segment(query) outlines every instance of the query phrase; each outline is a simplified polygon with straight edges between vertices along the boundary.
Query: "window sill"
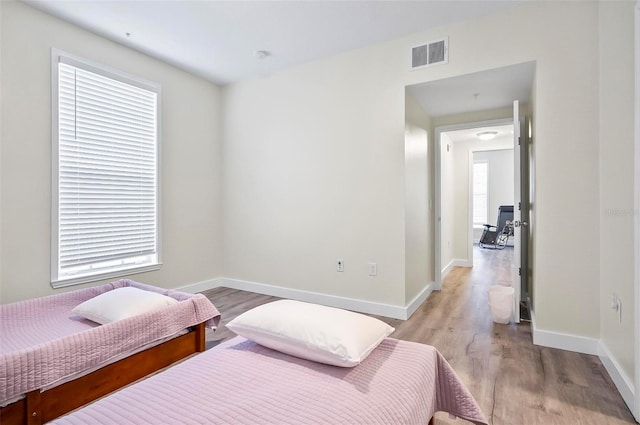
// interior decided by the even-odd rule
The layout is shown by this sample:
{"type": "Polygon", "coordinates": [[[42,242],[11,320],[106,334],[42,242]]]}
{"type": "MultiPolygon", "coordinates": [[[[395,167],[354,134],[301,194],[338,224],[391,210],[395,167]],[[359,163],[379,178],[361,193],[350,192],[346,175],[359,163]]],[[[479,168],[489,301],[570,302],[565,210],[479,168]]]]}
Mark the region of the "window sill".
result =
{"type": "Polygon", "coordinates": [[[162,267],[162,263],[155,263],[155,264],[133,267],[104,273],[89,275],[85,275],[73,278],[68,278],[51,281],[51,285],[54,289],[98,281],[116,278],[117,277],[124,277],[129,275],[158,270],[162,267]]]}

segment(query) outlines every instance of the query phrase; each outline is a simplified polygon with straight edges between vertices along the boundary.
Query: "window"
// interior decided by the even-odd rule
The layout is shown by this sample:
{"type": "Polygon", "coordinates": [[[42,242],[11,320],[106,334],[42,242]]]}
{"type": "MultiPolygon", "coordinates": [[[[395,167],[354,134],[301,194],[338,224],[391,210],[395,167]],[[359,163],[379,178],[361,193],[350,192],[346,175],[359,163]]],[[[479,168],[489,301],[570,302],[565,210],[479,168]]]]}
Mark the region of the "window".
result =
{"type": "Polygon", "coordinates": [[[474,226],[482,226],[483,224],[487,224],[488,218],[488,162],[474,162],[473,167],[473,222],[474,226]]]}
{"type": "Polygon", "coordinates": [[[52,287],[58,287],[156,269],[160,266],[158,197],[159,131],[159,86],[53,50],[52,55],[52,135],[53,142],[52,194],[52,287]]]}

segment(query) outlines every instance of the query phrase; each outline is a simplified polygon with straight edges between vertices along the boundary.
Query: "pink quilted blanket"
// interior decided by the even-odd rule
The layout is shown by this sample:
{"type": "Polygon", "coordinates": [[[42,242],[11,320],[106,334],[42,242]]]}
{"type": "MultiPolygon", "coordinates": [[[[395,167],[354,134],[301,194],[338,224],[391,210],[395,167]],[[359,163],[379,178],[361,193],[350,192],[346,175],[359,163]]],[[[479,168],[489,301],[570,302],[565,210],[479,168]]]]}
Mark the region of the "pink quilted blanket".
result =
{"type": "Polygon", "coordinates": [[[206,321],[208,327],[215,327],[219,320],[219,312],[207,298],[199,293],[195,295],[155,287],[127,280],[120,281],[95,287],[0,306],[0,402],[7,401],[32,390],[44,388],[75,374],[92,370],[117,358],[133,353],[139,348],[159,340],[173,336],[190,326],[206,321]],[[82,302],[107,291],[125,286],[133,286],[150,291],[162,293],[181,301],[171,306],[105,325],[100,325],[74,315],[70,310],[82,302]]]}
{"type": "Polygon", "coordinates": [[[355,424],[426,425],[436,411],[445,411],[479,425],[488,423],[476,402],[447,362],[433,346],[387,338],[364,362],[353,368],[334,367],[296,358],[265,348],[243,338],[237,337],[169,369],[52,422],[58,425],[100,424],[104,425],[157,424],[226,424],[241,425],[270,424],[355,424]]]}

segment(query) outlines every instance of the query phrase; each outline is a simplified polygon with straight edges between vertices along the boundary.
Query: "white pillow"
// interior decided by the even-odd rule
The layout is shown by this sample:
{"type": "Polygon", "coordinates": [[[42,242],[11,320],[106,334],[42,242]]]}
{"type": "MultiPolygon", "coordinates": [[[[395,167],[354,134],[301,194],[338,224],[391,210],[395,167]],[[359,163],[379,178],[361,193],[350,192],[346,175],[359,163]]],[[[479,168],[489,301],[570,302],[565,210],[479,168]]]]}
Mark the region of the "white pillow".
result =
{"type": "Polygon", "coordinates": [[[392,333],[395,329],[380,320],[361,314],[335,308],[289,300],[281,300],[259,306],[242,314],[227,324],[227,327],[237,334],[269,348],[297,357],[331,365],[346,367],[352,367],[361,363],[384,338],[392,333]]]}
{"type": "Polygon", "coordinates": [[[105,324],[137,315],[160,308],[178,303],[176,299],[157,293],[148,291],[133,287],[122,287],[103,293],[84,302],[72,309],[74,313],[93,321],[101,324],[105,324]]]}

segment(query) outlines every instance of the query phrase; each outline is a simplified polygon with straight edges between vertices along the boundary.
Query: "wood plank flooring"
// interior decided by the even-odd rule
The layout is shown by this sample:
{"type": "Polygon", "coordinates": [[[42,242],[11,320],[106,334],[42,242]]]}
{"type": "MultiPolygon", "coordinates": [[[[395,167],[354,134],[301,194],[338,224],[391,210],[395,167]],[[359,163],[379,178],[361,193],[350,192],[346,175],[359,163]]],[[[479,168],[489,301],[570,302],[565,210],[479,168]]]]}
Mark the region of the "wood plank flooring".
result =
{"type": "MultiPolygon", "coordinates": [[[[492,425],[591,425],[615,425],[636,423],[600,361],[597,357],[533,345],[529,323],[502,325],[493,323],[489,313],[487,289],[491,284],[510,284],[510,263],[513,250],[493,251],[475,248],[473,268],[455,268],[444,278],[442,291],[434,292],[407,321],[379,318],[397,328],[392,337],[433,345],[444,355],[474,396],[492,425]]],[[[206,335],[210,346],[234,336],[224,325],[241,313],[253,307],[278,298],[226,288],[217,288],[203,292],[215,304],[222,314],[221,326],[216,332],[206,335]]],[[[450,425],[467,423],[467,421],[450,419],[447,414],[439,413],[436,417],[436,425],[450,425]]]]}

